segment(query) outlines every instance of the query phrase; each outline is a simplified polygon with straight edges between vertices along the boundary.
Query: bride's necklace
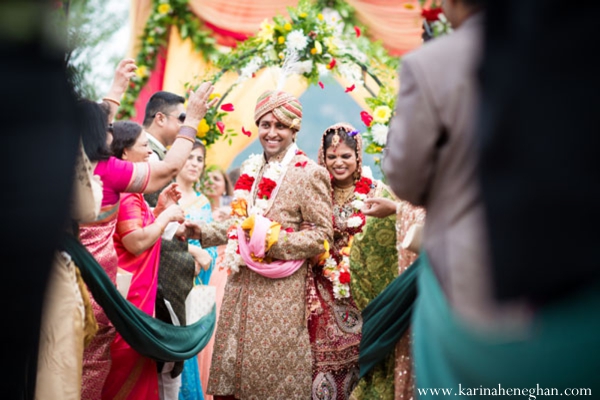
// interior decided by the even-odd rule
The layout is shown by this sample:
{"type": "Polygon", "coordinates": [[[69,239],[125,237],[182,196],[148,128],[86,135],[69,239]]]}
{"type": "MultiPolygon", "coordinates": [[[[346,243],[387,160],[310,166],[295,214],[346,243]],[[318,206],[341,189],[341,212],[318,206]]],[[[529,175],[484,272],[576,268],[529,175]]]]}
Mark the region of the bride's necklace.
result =
{"type": "Polygon", "coordinates": [[[333,186],[333,191],[334,203],[338,205],[344,205],[348,200],[348,199],[354,195],[355,186],[354,184],[345,188],[341,188],[336,186],[333,186]]]}

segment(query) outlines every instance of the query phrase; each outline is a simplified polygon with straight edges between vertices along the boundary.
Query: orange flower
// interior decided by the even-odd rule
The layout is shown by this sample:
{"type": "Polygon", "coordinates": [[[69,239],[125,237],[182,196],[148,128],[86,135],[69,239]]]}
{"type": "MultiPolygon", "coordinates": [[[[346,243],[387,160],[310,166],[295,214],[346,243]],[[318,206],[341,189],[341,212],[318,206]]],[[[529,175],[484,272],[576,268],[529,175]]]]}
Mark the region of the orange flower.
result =
{"type": "Polygon", "coordinates": [[[340,254],[343,256],[350,256],[350,246],[345,246],[347,247],[343,247],[340,251],[340,254]]]}
{"type": "Polygon", "coordinates": [[[245,199],[235,199],[231,202],[232,214],[233,216],[242,217],[246,217],[247,215],[247,203],[245,199]]]}

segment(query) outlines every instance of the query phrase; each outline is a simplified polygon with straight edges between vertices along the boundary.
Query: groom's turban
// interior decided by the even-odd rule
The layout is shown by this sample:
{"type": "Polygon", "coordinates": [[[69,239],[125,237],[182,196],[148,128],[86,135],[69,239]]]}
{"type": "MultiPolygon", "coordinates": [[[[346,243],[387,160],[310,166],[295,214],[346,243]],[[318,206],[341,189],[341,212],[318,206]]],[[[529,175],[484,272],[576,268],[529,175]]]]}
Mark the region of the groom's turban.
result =
{"type": "Polygon", "coordinates": [[[286,92],[273,90],[264,92],[258,99],[255,110],[254,118],[257,125],[260,119],[269,112],[272,112],[275,118],[280,122],[291,129],[300,130],[301,126],[302,112],[302,106],[298,100],[292,95],[286,92]]]}

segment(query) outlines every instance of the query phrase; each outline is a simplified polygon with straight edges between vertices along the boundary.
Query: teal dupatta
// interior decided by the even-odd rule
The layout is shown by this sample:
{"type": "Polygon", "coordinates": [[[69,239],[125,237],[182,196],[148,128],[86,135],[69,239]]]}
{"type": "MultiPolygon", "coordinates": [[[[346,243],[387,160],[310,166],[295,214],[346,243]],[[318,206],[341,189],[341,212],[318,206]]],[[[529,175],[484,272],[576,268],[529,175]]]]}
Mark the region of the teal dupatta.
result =
{"type": "Polygon", "coordinates": [[[372,300],[362,312],[363,320],[363,326],[359,357],[360,377],[362,378],[376,365],[386,359],[389,355],[394,353],[395,346],[410,325],[413,307],[417,293],[417,279],[420,268],[420,258],[416,259],[407,269],[390,283],[376,298],[372,300]]]}
{"type": "MultiPolygon", "coordinates": [[[[598,377],[600,364],[600,282],[591,282],[586,288],[537,309],[528,326],[518,331],[480,331],[462,320],[449,305],[425,253],[421,253],[421,266],[418,279],[418,296],[413,314],[413,353],[416,373],[417,395],[420,400],[442,398],[434,389],[441,388],[452,391],[452,398],[499,398],[560,399],[570,395],[582,395],[592,399],[600,397],[600,381],[598,377]]],[[[570,273],[566,265],[564,274],[570,273]]]]}
{"type": "Polygon", "coordinates": [[[170,362],[182,361],[191,358],[202,350],[211,338],[215,327],[216,313],[215,308],[207,315],[194,324],[186,326],[175,326],[154,318],[134,306],[123,297],[98,263],[91,254],[78,240],[71,236],[66,236],[63,242],[63,250],[69,254],[81,271],[81,275],[98,304],[102,307],[116,329],[132,348],[141,354],[157,361],[170,362]]]}

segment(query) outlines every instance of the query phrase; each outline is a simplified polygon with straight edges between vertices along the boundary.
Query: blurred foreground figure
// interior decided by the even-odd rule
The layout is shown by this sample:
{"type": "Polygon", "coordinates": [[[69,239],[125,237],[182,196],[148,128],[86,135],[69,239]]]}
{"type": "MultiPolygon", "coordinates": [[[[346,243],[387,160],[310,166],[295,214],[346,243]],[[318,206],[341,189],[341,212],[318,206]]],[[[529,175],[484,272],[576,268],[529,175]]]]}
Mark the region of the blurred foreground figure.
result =
{"type": "Polygon", "coordinates": [[[1,177],[0,186],[3,190],[0,205],[3,215],[0,257],[3,267],[3,281],[12,290],[3,290],[0,295],[0,302],[5,305],[3,318],[8,325],[0,334],[0,341],[6,344],[2,353],[2,364],[11,366],[5,372],[2,398],[11,399],[33,399],[42,302],[52,261],[67,220],[74,165],[78,146],[78,134],[74,97],[68,84],[64,64],[64,51],[54,43],[47,32],[42,32],[48,10],[46,1],[13,1],[0,4],[0,76],[1,108],[5,114],[2,133],[4,154],[0,159],[1,177]]]}
{"type": "Polygon", "coordinates": [[[482,108],[479,133],[481,142],[481,173],[482,191],[489,224],[495,295],[501,300],[524,297],[539,305],[599,282],[600,274],[600,260],[598,254],[600,215],[600,168],[597,108],[600,103],[600,75],[587,61],[592,48],[589,41],[600,7],[597,3],[573,9],[555,0],[527,1],[490,2],[485,42],[482,81],[482,108]],[[567,47],[569,55],[560,54],[567,47]]]}

